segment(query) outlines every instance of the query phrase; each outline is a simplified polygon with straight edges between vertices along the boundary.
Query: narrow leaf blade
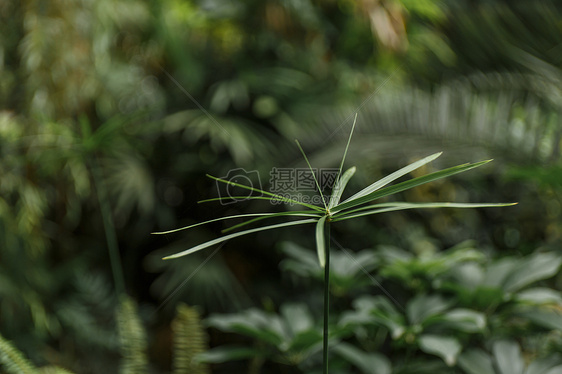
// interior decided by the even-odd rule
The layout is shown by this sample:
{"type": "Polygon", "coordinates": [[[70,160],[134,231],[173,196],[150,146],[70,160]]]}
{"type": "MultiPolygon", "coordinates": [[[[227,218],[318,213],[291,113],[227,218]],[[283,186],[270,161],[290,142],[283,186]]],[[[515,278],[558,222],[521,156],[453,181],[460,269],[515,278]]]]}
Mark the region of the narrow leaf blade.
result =
{"type": "Polygon", "coordinates": [[[286,212],[271,213],[267,215],[258,216],[258,217],[238,224],[230,227],[221,231],[224,233],[226,233],[247,225],[266,219],[285,216],[313,217],[319,217],[321,213],[317,213],[308,211],[289,211],[286,212]]]}
{"type": "Polygon", "coordinates": [[[358,113],[356,113],[354,119],[351,131],[349,136],[348,139],[340,165],[336,181],[339,181],[347,153],[356,124],[358,113]]]}
{"type": "Polygon", "coordinates": [[[356,171],[356,167],[352,167],[346,171],[340,179],[338,179],[331,196],[328,208],[329,210],[338,204],[340,199],[347,184],[356,171]]]}
{"type": "Polygon", "coordinates": [[[397,203],[375,204],[350,211],[342,212],[334,215],[332,220],[333,222],[370,215],[394,211],[414,209],[424,209],[447,208],[474,208],[497,207],[503,207],[516,205],[516,203],[458,203],[446,202],[424,203],[406,203],[401,202],[397,203]]]}
{"type": "Polygon", "coordinates": [[[443,154],[442,152],[438,152],[415,162],[407,166],[402,168],[395,172],[375,182],[349,198],[343,203],[348,202],[369,194],[383,187],[389,183],[434,160],[443,154]]]}
{"type": "Polygon", "coordinates": [[[378,190],[357,198],[352,201],[348,200],[336,206],[332,211],[335,212],[354,207],[377,199],[383,197],[407,190],[425,183],[440,179],[472,169],[484,165],[492,160],[486,160],[472,164],[465,164],[442,170],[403,182],[378,190]]]}
{"type": "Polygon", "coordinates": [[[252,229],[239,232],[224,236],[201,244],[184,251],[168,256],[164,257],[163,260],[178,258],[198,251],[233,238],[256,232],[296,225],[318,222],[316,219],[306,219],[303,220],[288,222],[252,229]]]}
{"type": "MultiPolygon", "coordinates": [[[[308,207],[315,210],[324,210],[317,206],[300,202],[297,200],[290,199],[283,196],[266,191],[258,189],[248,186],[229,181],[206,174],[208,177],[219,182],[232,185],[238,187],[252,191],[260,193],[264,195],[271,196],[272,198],[271,200],[286,202],[308,207]]],[[[269,199],[263,196],[249,196],[243,197],[236,196],[230,198],[233,199],[247,200],[251,199],[269,199]]],[[[201,201],[199,202],[218,201],[223,200],[223,198],[215,198],[201,201]]]]}
{"type": "Polygon", "coordinates": [[[517,203],[466,203],[444,202],[416,203],[400,202],[388,203],[374,204],[347,211],[340,212],[334,215],[332,219],[337,220],[344,217],[352,217],[374,214],[381,212],[400,210],[417,209],[453,208],[474,208],[497,207],[503,207],[517,205],[517,203]]]}
{"type": "Polygon", "coordinates": [[[238,218],[242,218],[262,216],[266,216],[275,213],[255,213],[251,214],[245,214],[229,216],[222,217],[186,226],[179,228],[166,231],[156,232],[150,234],[156,235],[160,235],[173,233],[199,226],[209,223],[215,222],[223,220],[238,218]]]}

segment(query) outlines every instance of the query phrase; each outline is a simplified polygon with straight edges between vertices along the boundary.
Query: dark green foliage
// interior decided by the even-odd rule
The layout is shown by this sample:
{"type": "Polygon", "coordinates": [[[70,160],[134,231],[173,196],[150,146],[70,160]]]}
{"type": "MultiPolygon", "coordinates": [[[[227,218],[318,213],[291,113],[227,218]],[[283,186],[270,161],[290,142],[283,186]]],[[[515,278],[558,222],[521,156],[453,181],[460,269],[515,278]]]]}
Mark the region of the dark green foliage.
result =
{"type": "MultiPolygon", "coordinates": [[[[331,366],[339,367],[341,358],[364,373],[400,373],[415,369],[417,373],[430,373],[441,365],[444,372],[453,372],[452,368],[462,368],[466,374],[474,374],[471,363],[482,349],[492,349],[502,373],[520,372],[506,369],[508,362],[514,365],[523,358],[514,339],[522,340],[529,350],[523,354],[540,357],[530,364],[530,368],[559,365],[554,350],[547,348],[533,348],[533,338],[543,339],[543,329],[562,330],[562,315],[555,310],[562,307],[562,297],[551,288],[537,286],[538,282],[548,279],[557,273],[562,263],[560,254],[553,252],[539,252],[523,258],[508,257],[491,261],[469,243],[438,253],[423,253],[416,255],[398,248],[380,247],[375,250],[365,250],[356,255],[345,250],[345,254],[334,252],[332,258],[332,275],[340,274],[335,278],[355,287],[343,288],[335,302],[338,313],[332,312],[330,332],[331,366]],[[372,259],[368,270],[345,274],[335,270],[352,260],[367,256],[368,251],[372,259]],[[345,298],[354,295],[350,311],[345,309],[345,298]]],[[[286,331],[301,327],[311,335],[316,330],[304,305],[297,306],[302,310],[291,318],[284,318],[294,305],[282,304],[278,316],[251,309],[240,314],[209,317],[209,325],[223,331],[242,334],[262,343],[255,348],[246,348],[246,354],[241,354],[243,348],[215,348],[208,353],[208,359],[214,362],[247,358],[261,355],[270,360],[279,361],[271,352],[285,356],[291,353],[284,348],[296,345],[285,337],[286,331]]],[[[284,251],[292,257],[282,263],[282,267],[303,278],[321,279],[313,251],[306,251],[287,242],[284,251]]],[[[319,365],[313,354],[319,354],[314,348],[318,341],[310,340],[306,354],[299,356],[309,360],[292,362],[305,373],[309,366],[319,365]]]]}
{"type": "MultiPolygon", "coordinates": [[[[223,207],[195,203],[196,197],[216,198],[215,182],[204,179],[206,171],[219,177],[236,167],[259,171],[265,190],[272,167],[304,167],[292,142],[299,137],[314,166],[327,167],[339,163],[348,129],[341,124],[360,106],[358,135],[347,159],[357,160],[358,171],[350,191],[422,155],[445,149],[441,166],[496,157],[496,162],[476,175],[435,184],[403,195],[408,201],[520,201],[519,206],[509,212],[394,212],[385,219],[374,217],[342,223],[334,233],[372,276],[371,280],[340,247],[333,253],[332,294],[339,300],[335,316],[353,310],[353,302],[368,291],[373,281],[383,282],[405,307],[417,294],[435,295],[491,315],[487,320],[509,344],[519,346],[529,366],[529,352],[562,352],[557,304],[561,281],[552,252],[562,241],[560,178],[560,50],[560,5],[555,1],[426,1],[410,0],[242,1],[226,3],[206,0],[137,1],[133,0],[0,1],[0,331],[24,356],[47,373],[53,363],[81,373],[114,372],[119,367],[120,343],[115,315],[123,291],[155,313],[143,316],[151,371],[166,372],[172,343],[155,325],[169,326],[178,301],[203,306],[205,311],[234,313],[253,305],[307,302],[317,329],[319,302],[313,295],[322,276],[303,230],[295,230],[232,241],[207,261],[207,255],[176,263],[162,262],[161,257],[217,236],[226,226],[217,223],[184,236],[151,239],[149,233],[224,215],[261,211],[264,202],[244,202],[223,207]],[[496,287],[484,287],[486,280],[473,280],[471,272],[490,272],[486,261],[513,274],[496,287]],[[284,284],[277,268],[281,256],[273,250],[278,242],[288,241],[282,275],[293,276],[294,283],[284,284]],[[434,254],[467,238],[479,244],[441,257],[434,254]],[[537,280],[537,272],[516,272],[527,260],[553,277],[537,280]],[[113,256],[123,264],[111,270],[107,235],[114,231],[113,256]],[[377,254],[370,249],[376,242],[394,246],[377,254]],[[117,291],[113,277],[123,271],[123,285],[117,291]],[[518,289],[520,280],[536,282],[518,289]],[[513,289],[506,301],[506,285],[513,289]],[[434,251],[427,259],[417,255],[434,251]]],[[[394,373],[456,372],[437,356],[428,355],[396,368],[389,337],[378,327],[369,324],[371,340],[347,334],[341,348],[333,347],[333,373],[381,367],[384,373],[390,362],[394,373]]],[[[480,344],[480,333],[463,331],[457,337],[496,366],[494,343],[480,344]]],[[[238,357],[246,357],[254,349],[232,338],[238,357]]],[[[416,358],[419,346],[397,348],[397,355],[416,358]]],[[[274,364],[261,357],[251,362],[252,370],[274,364]]],[[[218,347],[228,338],[216,333],[210,343],[218,347]]]]}

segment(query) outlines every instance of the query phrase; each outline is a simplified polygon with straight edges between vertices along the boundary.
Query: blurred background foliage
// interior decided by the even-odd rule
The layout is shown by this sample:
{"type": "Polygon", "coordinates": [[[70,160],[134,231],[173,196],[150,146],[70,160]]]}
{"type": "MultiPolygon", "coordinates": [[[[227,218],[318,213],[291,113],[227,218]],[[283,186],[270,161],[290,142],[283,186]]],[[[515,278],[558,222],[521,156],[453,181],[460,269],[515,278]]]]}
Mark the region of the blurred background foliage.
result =
{"type": "MultiPolygon", "coordinates": [[[[216,236],[224,226],[212,224],[185,234],[155,238],[150,232],[178,227],[223,215],[272,209],[268,202],[243,202],[229,205],[197,204],[197,200],[217,196],[216,186],[204,173],[223,177],[236,168],[259,172],[261,187],[268,188],[272,167],[304,167],[292,139],[299,138],[315,167],[338,167],[354,113],[359,110],[358,129],[347,159],[358,167],[356,183],[363,185],[412,160],[443,149],[438,166],[495,157],[493,165],[461,177],[419,188],[403,197],[409,200],[518,201],[516,209],[398,213],[335,226],[333,236],[356,252],[367,270],[380,269],[369,250],[383,244],[407,249],[416,256],[432,255],[470,238],[487,258],[524,258],[540,248],[558,252],[561,239],[562,41],[562,6],[556,1],[410,0],[248,0],[233,2],[214,0],[25,0],[0,2],[0,333],[37,366],[57,365],[80,373],[145,370],[162,373],[172,370],[174,316],[188,313],[179,302],[200,306],[202,313],[236,313],[251,307],[287,311],[317,306],[312,282],[309,289],[293,288],[290,274],[314,276],[314,270],[289,259],[302,253],[288,246],[275,250],[284,239],[311,249],[311,233],[299,229],[232,241],[219,251],[212,249],[182,260],[163,262],[160,257],[216,236]],[[312,305],[289,304],[311,300],[312,305]],[[125,294],[137,301],[121,301],[125,294]]],[[[519,343],[505,342],[484,345],[463,335],[461,340],[475,345],[459,362],[465,363],[476,357],[498,360],[501,352],[518,352],[519,343]]],[[[351,291],[357,269],[348,260],[336,275],[333,293],[348,298],[341,304],[351,309],[360,291],[351,291]]],[[[410,285],[418,267],[398,270],[389,266],[377,273],[403,301],[416,295],[391,284],[393,276],[410,285]]],[[[361,367],[360,355],[344,344],[337,354],[361,367]]],[[[212,346],[236,339],[211,328],[212,346]]],[[[213,365],[214,372],[245,371],[244,364],[213,365]]],[[[559,291],[562,277],[551,273],[544,286],[559,291]]],[[[354,288],[377,294],[381,291],[364,280],[354,288]]],[[[435,339],[422,339],[422,352],[435,352],[435,339]]],[[[268,372],[294,372],[285,365],[269,365],[268,372]]],[[[185,358],[178,358],[175,371],[186,370],[185,358]]],[[[262,365],[254,360],[252,371],[262,365]]],[[[381,352],[392,358],[393,350],[381,352]]]]}

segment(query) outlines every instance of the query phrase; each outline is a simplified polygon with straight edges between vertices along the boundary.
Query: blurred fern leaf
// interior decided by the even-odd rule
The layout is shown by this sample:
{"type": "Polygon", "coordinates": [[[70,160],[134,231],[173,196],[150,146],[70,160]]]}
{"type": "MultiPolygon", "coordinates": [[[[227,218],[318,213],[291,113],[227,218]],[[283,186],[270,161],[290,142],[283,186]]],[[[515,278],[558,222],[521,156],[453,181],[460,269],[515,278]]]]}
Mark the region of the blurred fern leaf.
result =
{"type": "Polygon", "coordinates": [[[146,334],[139,317],[136,304],[130,297],[125,297],[121,300],[117,314],[117,319],[121,345],[122,358],[120,370],[120,374],[133,374],[148,373],[148,360],[146,355],[147,345],[147,341],[146,334]]]}
{"type": "Polygon", "coordinates": [[[202,327],[199,314],[196,309],[183,304],[177,306],[177,315],[172,323],[172,327],[174,334],[174,360],[173,364],[174,368],[173,374],[210,374],[209,367],[205,364],[198,362],[196,356],[208,350],[208,339],[202,327]]]}

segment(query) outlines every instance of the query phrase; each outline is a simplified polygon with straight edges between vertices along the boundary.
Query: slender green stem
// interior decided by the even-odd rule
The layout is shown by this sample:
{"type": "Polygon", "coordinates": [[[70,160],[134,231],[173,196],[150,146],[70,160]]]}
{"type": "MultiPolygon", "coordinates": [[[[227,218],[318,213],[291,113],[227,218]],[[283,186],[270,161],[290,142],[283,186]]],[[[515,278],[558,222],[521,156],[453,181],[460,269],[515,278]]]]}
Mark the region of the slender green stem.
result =
{"type": "Polygon", "coordinates": [[[101,214],[110,260],[116,290],[119,295],[125,295],[125,283],[119,251],[118,241],[112,217],[111,208],[108,199],[108,194],[102,179],[99,165],[94,155],[90,162],[92,175],[95,187],[101,214]]]}
{"type": "Polygon", "coordinates": [[[330,223],[326,220],[324,233],[325,235],[325,259],[324,292],[324,315],[323,338],[323,374],[328,374],[328,364],[329,360],[328,353],[329,327],[328,329],[329,315],[329,295],[330,287],[329,289],[330,271],[330,223]]]}

